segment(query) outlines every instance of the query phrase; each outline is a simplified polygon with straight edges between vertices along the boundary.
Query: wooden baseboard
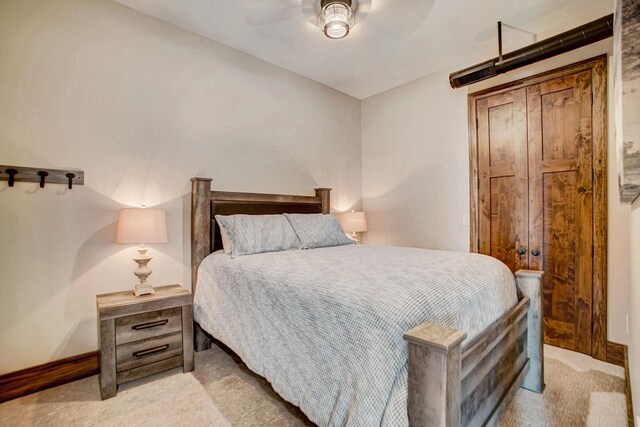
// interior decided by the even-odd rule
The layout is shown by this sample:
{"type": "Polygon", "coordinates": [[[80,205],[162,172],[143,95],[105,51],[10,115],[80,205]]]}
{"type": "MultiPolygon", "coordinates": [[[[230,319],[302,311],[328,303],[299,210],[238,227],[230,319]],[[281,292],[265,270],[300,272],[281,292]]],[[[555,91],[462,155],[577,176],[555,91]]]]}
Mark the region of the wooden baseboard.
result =
{"type": "Polygon", "coordinates": [[[625,380],[625,391],[627,403],[628,427],[634,427],[634,416],[632,395],[630,379],[628,347],[624,345],[624,358],[625,380]]]}
{"type": "Polygon", "coordinates": [[[60,385],[94,375],[99,374],[98,353],[99,352],[95,351],[51,362],[30,368],[5,374],[0,376],[0,403],[36,392],[42,390],[60,385]]]}
{"type": "Polygon", "coordinates": [[[627,403],[627,407],[628,423],[629,427],[634,427],[632,400],[629,369],[628,352],[628,347],[625,345],[609,341],[607,341],[606,352],[606,362],[614,364],[623,367],[625,371],[625,392],[627,403]]]}
{"type": "Polygon", "coordinates": [[[625,352],[626,346],[621,344],[610,341],[607,341],[606,350],[606,362],[614,364],[621,367],[625,367],[625,352]]]}

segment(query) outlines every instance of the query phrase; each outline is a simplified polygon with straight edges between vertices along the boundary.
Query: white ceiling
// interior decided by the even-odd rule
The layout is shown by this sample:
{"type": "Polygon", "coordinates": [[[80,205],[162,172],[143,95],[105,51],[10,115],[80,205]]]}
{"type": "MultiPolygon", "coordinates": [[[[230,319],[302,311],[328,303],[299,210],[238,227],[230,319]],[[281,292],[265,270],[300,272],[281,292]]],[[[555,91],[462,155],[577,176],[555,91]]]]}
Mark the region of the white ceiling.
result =
{"type": "Polygon", "coordinates": [[[323,35],[316,24],[320,0],[115,0],[134,9],[315,80],[360,99],[368,97],[417,78],[444,69],[451,72],[497,56],[497,37],[496,22],[500,20],[517,29],[503,28],[504,52],[532,43],[534,33],[540,40],[613,12],[613,0],[358,0],[356,25],[344,40],[330,40],[323,35]]]}

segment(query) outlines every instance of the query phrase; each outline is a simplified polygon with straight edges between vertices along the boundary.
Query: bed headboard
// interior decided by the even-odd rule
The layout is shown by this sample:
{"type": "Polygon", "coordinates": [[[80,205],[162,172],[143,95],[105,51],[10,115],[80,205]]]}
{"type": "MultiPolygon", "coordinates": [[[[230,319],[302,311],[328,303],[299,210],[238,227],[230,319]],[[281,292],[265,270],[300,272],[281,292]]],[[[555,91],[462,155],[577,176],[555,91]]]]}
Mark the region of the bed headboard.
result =
{"type": "Polygon", "coordinates": [[[316,213],[330,213],[330,188],[315,188],[315,196],[227,192],[211,191],[211,178],[191,178],[192,185],[191,202],[191,270],[192,290],[195,294],[198,267],[204,258],[214,251],[222,249],[222,245],[219,228],[215,220],[214,215],[251,214],[316,213]]]}

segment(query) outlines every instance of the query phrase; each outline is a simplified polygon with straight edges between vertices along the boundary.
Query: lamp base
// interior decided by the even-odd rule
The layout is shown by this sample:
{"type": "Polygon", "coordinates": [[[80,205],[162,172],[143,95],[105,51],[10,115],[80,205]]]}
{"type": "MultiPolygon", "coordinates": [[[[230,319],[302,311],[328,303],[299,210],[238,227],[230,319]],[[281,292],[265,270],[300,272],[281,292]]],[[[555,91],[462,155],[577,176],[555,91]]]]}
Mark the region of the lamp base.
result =
{"type": "Polygon", "coordinates": [[[352,234],[349,234],[345,233],[347,236],[349,238],[355,242],[359,244],[360,243],[360,239],[359,241],[358,237],[355,232],[352,232],[352,234]]]}
{"type": "Polygon", "coordinates": [[[139,255],[134,257],[134,261],[138,264],[138,268],[135,270],[134,274],[139,278],[140,282],[136,284],[133,292],[135,296],[139,297],[140,296],[153,294],[156,292],[151,285],[147,281],[148,277],[152,271],[148,264],[152,257],[146,254],[148,249],[145,245],[140,245],[138,249],[139,255]]]}
{"type": "Polygon", "coordinates": [[[155,294],[155,290],[154,289],[151,285],[146,283],[144,284],[139,283],[137,284],[136,284],[133,292],[136,297],[147,295],[155,294]]]}

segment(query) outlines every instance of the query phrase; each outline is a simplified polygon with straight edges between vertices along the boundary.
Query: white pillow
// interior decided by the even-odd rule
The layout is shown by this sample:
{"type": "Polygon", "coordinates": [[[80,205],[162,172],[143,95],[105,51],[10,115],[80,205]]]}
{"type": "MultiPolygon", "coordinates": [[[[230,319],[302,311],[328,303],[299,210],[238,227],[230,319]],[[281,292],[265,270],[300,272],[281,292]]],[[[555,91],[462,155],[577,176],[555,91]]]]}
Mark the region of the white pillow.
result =
{"type": "Polygon", "coordinates": [[[229,238],[225,228],[218,221],[218,224],[220,231],[223,248],[223,249],[225,253],[230,255],[232,252],[232,244],[229,238]]]}
{"type": "Polygon", "coordinates": [[[336,217],[330,214],[284,214],[291,225],[304,249],[310,249],[324,247],[347,245],[356,243],[347,236],[341,227],[336,217]]]}
{"type": "Polygon", "coordinates": [[[228,216],[216,215],[215,218],[221,229],[221,236],[227,235],[222,239],[224,251],[233,257],[261,253],[301,249],[301,244],[286,218],[282,215],[241,215],[228,216]],[[227,239],[227,245],[224,244],[227,239]]]}

